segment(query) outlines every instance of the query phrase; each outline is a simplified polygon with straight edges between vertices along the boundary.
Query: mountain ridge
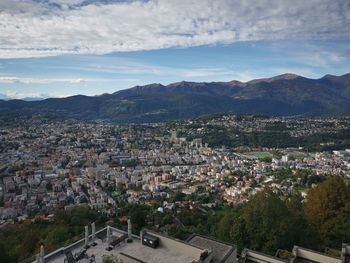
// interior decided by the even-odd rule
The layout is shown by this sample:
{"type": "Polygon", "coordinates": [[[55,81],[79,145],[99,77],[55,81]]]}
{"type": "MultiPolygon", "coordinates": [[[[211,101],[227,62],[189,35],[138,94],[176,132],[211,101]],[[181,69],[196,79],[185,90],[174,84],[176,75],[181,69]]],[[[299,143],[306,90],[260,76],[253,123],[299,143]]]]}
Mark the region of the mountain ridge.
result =
{"type": "Polygon", "coordinates": [[[50,113],[87,120],[103,120],[120,123],[131,122],[155,122],[183,118],[193,117],[203,114],[222,112],[229,112],[255,114],[264,114],[274,116],[292,116],[296,115],[309,116],[350,114],[350,74],[345,74],[340,76],[326,75],[318,79],[312,79],[289,73],[278,76],[242,82],[234,80],[226,82],[192,82],[184,81],[163,85],[159,83],[154,83],[142,86],[137,86],[110,94],[103,94],[96,96],[77,95],[64,98],[50,98],[38,101],[9,100],[9,101],[0,100],[0,113],[14,112],[22,114],[45,114],[50,113]]]}

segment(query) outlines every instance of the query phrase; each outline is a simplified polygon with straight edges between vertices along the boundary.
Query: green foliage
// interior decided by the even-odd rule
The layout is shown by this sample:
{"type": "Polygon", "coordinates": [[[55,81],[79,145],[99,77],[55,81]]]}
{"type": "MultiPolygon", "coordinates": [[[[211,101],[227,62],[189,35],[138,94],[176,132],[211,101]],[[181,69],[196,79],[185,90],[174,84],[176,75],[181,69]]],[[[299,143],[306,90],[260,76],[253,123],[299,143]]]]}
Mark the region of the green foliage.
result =
{"type": "Polygon", "coordinates": [[[171,202],[182,201],[184,201],[186,197],[187,196],[183,193],[179,191],[176,191],[174,194],[173,198],[172,198],[171,202]]]}
{"type": "Polygon", "coordinates": [[[250,200],[242,211],[242,213],[234,219],[233,226],[231,232],[231,238],[236,241],[240,248],[247,247],[268,253],[274,253],[277,248],[290,249],[292,246],[300,241],[302,236],[299,237],[295,232],[296,223],[296,219],[289,210],[285,202],[270,190],[266,190],[259,193],[250,200]]]}
{"type": "Polygon", "coordinates": [[[191,226],[196,226],[200,224],[203,224],[205,220],[205,218],[202,213],[198,210],[183,210],[178,214],[178,218],[184,225],[191,226]]]}
{"type": "Polygon", "coordinates": [[[133,231],[135,234],[139,234],[140,230],[147,225],[147,219],[149,216],[151,212],[151,210],[149,206],[137,204],[128,204],[123,210],[123,214],[128,215],[129,215],[133,226],[133,231]]]}
{"type": "Polygon", "coordinates": [[[102,258],[102,263],[116,263],[118,262],[116,257],[113,255],[103,255],[102,258]]]}
{"type": "Polygon", "coordinates": [[[74,166],[74,167],[81,168],[83,167],[86,162],[86,160],[79,160],[74,166]]]}
{"type": "Polygon", "coordinates": [[[126,160],[121,163],[116,166],[133,167],[137,166],[137,161],[135,160],[126,160]]]}
{"type": "Polygon", "coordinates": [[[80,239],[84,230],[84,226],[89,224],[95,221],[98,226],[105,223],[105,217],[92,210],[85,208],[75,208],[67,211],[63,210],[57,210],[54,217],[56,221],[52,222],[38,221],[34,223],[30,222],[27,222],[19,224],[9,225],[0,229],[0,256],[1,262],[3,262],[3,258],[12,263],[15,262],[19,262],[32,256],[38,253],[41,244],[45,245],[45,252],[48,253],[79,238],[80,239]]]}
{"type": "MultiPolygon", "coordinates": [[[[209,216],[206,224],[212,226],[207,228],[207,234],[211,235],[219,239],[237,244],[240,249],[247,247],[273,255],[279,249],[284,249],[290,251],[294,245],[298,245],[313,249],[323,250],[327,247],[339,248],[342,244],[350,241],[350,233],[348,230],[350,226],[350,190],[341,177],[334,176],[322,183],[316,188],[311,190],[305,204],[303,204],[301,196],[298,193],[287,198],[282,198],[268,189],[264,190],[253,197],[247,203],[234,208],[227,207],[215,215],[209,216]]],[[[314,175],[310,175],[308,171],[305,171],[293,176],[306,176],[308,180],[313,180],[314,175]]],[[[279,171],[279,176],[284,177],[290,175],[290,171],[286,169],[279,171]]]]}
{"type": "MultiPolygon", "coordinates": [[[[295,244],[312,249],[324,250],[326,247],[339,248],[343,242],[349,242],[350,238],[350,188],[346,185],[341,177],[334,176],[329,178],[318,186],[309,191],[307,202],[302,202],[301,196],[297,194],[283,198],[269,189],[260,192],[251,198],[247,203],[233,207],[225,206],[209,212],[203,208],[181,209],[177,212],[154,213],[150,206],[135,204],[124,204],[121,208],[121,214],[130,216],[136,234],[142,227],[158,225],[167,230],[168,234],[177,238],[185,239],[193,233],[211,236],[218,239],[237,244],[239,249],[246,247],[273,255],[278,248],[290,251],[295,244]]],[[[106,219],[94,211],[84,208],[76,208],[68,211],[59,210],[55,211],[55,222],[47,222],[25,223],[6,226],[0,230],[0,254],[1,262],[18,262],[38,252],[41,243],[47,252],[70,242],[83,233],[83,226],[94,221],[102,225],[106,219]]],[[[322,180],[308,171],[297,172],[294,176],[289,169],[276,171],[275,177],[286,178],[292,176],[302,179],[306,185],[322,180]]],[[[199,194],[205,194],[204,188],[198,190],[199,194]]],[[[159,207],[156,202],[152,208],[159,207]]]]}
{"type": "Polygon", "coordinates": [[[326,246],[336,248],[340,246],[342,242],[349,242],[350,238],[350,191],[340,176],[333,176],[317,187],[309,191],[307,201],[305,205],[305,214],[312,227],[317,230],[319,237],[322,242],[320,245],[324,247],[326,246]]]}
{"type": "Polygon", "coordinates": [[[57,227],[52,229],[48,234],[46,238],[46,243],[49,244],[50,247],[55,247],[56,244],[60,244],[68,240],[71,236],[71,235],[68,228],[66,226],[62,225],[58,225],[57,227]]]}
{"type": "Polygon", "coordinates": [[[227,231],[231,229],[234,223],[234,216],[232,213],[228,213],[224,215],[219,222],[219,223],[217,227],[216,234],[217,238],[224,241],[231,241],[230,231],[227,231]]]}
{"type": "MultiPolygon", "coordinates": [[[[350,129],[345,129],[334,132],[326,132],[303,136],[301,137],[293,137],[291,136],[283,123],[277,124],[277,123],[272,127],[266,127],[266,129],[261,131],[239,131],[234,128],[224,127],[221,125],[206,125],[203,134],[194,134],[187,136],[189,139],[199,137],[203,139],[203,142],[207,143],[212,147],[220,147],[223,145],[227,147],[237,147],[241,146],[256,147],[267,147],[271,148],[275,147],[279,148],[294,147],[298,147],[300,146],[311,151],[328,151],[350,147],[349,135],[350,137],[350,129]],[[321,146],[320,143],[326,143],[331,141],[335,144],[321,146]]],[[[270,161],[271,156],[266,156],[266,161],[270,161]]],[[[262,158],[262,156],[257,156],[258,158],[262,158]]]]}
{"type": "Polygon", "coordinates": [[[176,225],[172,225],[168,230],[168,235],[169,235],[178,239],[184,240],[186,239],[193,233],[189,228],[177,226],[176,225]]]}
{"type": "Polygon", "coordinates": [[[270,174],[274,175],[277,180],[281,181],[292,178],[294,177],[292,173],[292,170],[290,169],[282,168],[277,170],[270,174]]]}
{"type": "Polygon", "coordinates": [[[174,217],[170,214],[165,214],[162,219],[162,225],[172,224],[174,220],[174,217]]]}
{"type": "Polygon", "coordinates": [[[96,220],[99,221],[105,221],[105,220],[104,216],[97,214],[97,212],[93,210],[87,208],[81,207],[80,207],[68,210],[57,210],[55,213],[55,220],[56,224],[66,225],[71,226],[84,226],[96,220]]]}
{"type": "Polygon", "coordinates": [[[14,259],[8,252],[5,248],[5,247],[2,242],[3,242],[5,241],[0,242],[0,258],[2,263],[13,263],[15,260],[14,259]]]}

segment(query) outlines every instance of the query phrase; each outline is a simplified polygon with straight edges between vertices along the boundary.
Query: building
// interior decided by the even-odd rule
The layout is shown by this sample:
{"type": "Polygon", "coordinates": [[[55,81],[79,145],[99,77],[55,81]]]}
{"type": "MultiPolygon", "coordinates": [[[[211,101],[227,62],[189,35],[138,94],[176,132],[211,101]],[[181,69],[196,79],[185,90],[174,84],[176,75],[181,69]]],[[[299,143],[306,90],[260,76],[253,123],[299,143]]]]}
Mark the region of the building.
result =
{"type": "Polygon", "coordinates": [[[239,263],[255,263],[253,262],[260,263],[287,263],[288,261],[289,260],[284,260],[279,258],[264,254],[260,252],[255,251],[248,249],[244,249],[242,252],[241,257],[239,261],[239,263]]]}
{"type": "Polygon", "coordinates": [[[123,263],[157,263],[161,262],[172,263],[237,263],[237,251],[234,245],[211,239],[203,236],[193,235],[186,241],[179,240],[145,229],[142,230],[139,236],[131,234],[131,226],[127,232],[110,226],[105,228],[89,235],[86,228],[85,238],[65,247],[63,247],[45,256],[39,254],[37,262],[54,263],[86,263],[91,262],[102,263],[102,259],[104,255],[112,255],[123,263]]]}
{"type": "Polygon", "coordinates": [[[326,253],[322,253],[294,245],[293,251],[287,253],[287,259],[283,259],[279,257],[279,252],[277,251],[276,256],[267,255],[263,253],[248,249],[243,249],[241,255],[237,257],[237,249],[235,245],[200,235],[192,234],[185,242],[144,228],[140,233],[140,236],[132,234],[130,220],[128,220],[128,231],[108,226],[96,232],[94,222],[91,227],[91,235],[87,225],[85,228],[85,238],[67,246],[59,249],[47,255],[44,254],[44,248],[41,247],[36,263],[103,263],[103,256],[113,256],[118,262],[129,263],[238,263],[346,263],[350,263],[350,245],[343,244],[338,257],[326,253]]]}
{"type": "Polygon", "coordinates": [[[283,259],[264,254],[260,252],[255,251],[248,249],[244,249],[239,260],[239,263],[350,263],[350,245],[343,244],[340,257],[335,257],[327,254],[314,251],[305,248],[294,246],[293,250],[289,259],[283,259]]]}

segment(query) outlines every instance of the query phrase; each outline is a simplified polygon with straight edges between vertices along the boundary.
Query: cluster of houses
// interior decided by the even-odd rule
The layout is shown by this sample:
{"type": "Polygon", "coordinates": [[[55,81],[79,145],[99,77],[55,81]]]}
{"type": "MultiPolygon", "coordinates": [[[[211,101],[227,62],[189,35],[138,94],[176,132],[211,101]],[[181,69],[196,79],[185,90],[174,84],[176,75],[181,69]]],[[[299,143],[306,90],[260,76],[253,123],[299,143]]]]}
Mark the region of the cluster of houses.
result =
{"type": "MultiPolygon", "coordinates": [[[[207,195],[214,192],[216,196],[202,206],[210,207],[222,200],[231,204],[236,204],[247,201],[251,196],[268,186],[282,193],[288,194],[301,183],[298,177],[292,175],[299,170],[307,170],[311,174],[322,176],[334,174],[349,178],[350,170],[350,149],[345,149],[341,151],[309,153],[298,148],[276,149],[249,149],[244,152],[222,147],[210,147],[200,138],[190,139],[177,136],[177,132],[166,124],[132,125],[113,125],[97,123],[84,123],[71,121],[45,122],[33,125],[4,129],[0,131],[0,219],[2,224],[16,220],[22,220],[41,212],[48,213],[58,207],[66,208],[73,206],[85,205],[108,214],[113,214],[118,207],[118,200],[122,199],[130,203],[144,203],[158,197],[168,199],[162,209],[176,208],[172,199],[174,193],[181,192],[187,196],[196,194],[207,195]],[[287,168],[291,172],[291,176],[282,180],[274,172],[287,168]],[[271,160],[258,158],[254,153],[261,150],[272,155],[271,160]],[[199,188],[205,189],[205,193],[199,193],[199,188]]],[[[223,117],[226,124],[233,122],[242,129],[252,129],[253,120],[239,122],[223,117]]],[[[259,129],[275,119],[264,119],[259,125],[254,125],[259,129]]]]}

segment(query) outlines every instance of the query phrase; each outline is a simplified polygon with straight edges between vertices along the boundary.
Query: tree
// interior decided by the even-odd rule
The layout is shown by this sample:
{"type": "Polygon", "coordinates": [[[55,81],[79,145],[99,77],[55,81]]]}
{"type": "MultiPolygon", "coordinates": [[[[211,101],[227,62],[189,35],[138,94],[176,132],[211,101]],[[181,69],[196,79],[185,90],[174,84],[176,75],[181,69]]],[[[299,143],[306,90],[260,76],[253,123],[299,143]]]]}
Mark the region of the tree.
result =
{"type": "Polygon", "coordinates": [[[126,209],[127,214],[129,214],[131,221],[133,225],[133,231],[138,234],[141,229],[147,225],[147,217],[149,213],[149,207],[148,207],[144,205],[132,204],[134,205],[129,205],[126,209]]]}
{"type": "Polygon", "coordinates": [[[321,242],[321,246],[339,247],[342,242],[349,242],[350,238],[350,191],[341,177],[337,176],[330,177],[324,182],[308,192],[307,200],[305,204],[305,212],[307,219],[313,229],[317,230],[321,242]]]}
{"type": "Polygon", "coordinates": [[[224,215],[219,222],[217,227],[216,234],[218,239],[225,241],[230,241],[230,231],[232,227],[234,222],[234,218],[232,213],[225,213],[224,215]]]}
{"type": "Polygon", "coordinates": [[[43,244],[47,253],[49,253],[58,246],[62,247],[62,243],[83,233],[83,226],[88,225],[92,222],[96,222],[96,226],[105,225],[105,216],[100,214],[96,211],[85,208],[74,208],[70,210],[59,210],[55,211],[54,222],[37,221],[33,222],[27,222],[15,224],[10,224],[5,226],[0,229],[0,262],[20,262],[38,253],[41,244],[43,244]]]}
{"type": "Polygon", "coordinates": [[[319,242],[317,237],[317,233],[315,233],[313,228],[310,228],[304,212],[303,205],[303,199],[300,193],[296,193],[290,197],[286,200],[286,204],[289,211],[290,223],[290,228],[294,230],[291,234],[292,234],[292,239],[295,240],[295,245],[300,245],[312,249],[316,249],[319,242]]]}
{"type": "Polygon", "coordinates": [[[16,261],[8,254],[8,252],[3,245],[3,244],[0,243],[0,258],[2,263],[11,263],[16,261]]]}
{"type": "Polygon", "coordinates": [[[296,219],[288,208],[286,201],[281,200],[277,194],[273,193],[271,189],[267,189],[257,194],[242,208],[241,212],[234,218],[230,236],[232,241],[236,242],[240,248],[248,247],[263,252],[273,254],[278,249],[286,249],[290,250],[301,238],[298,233],[302,233],[302,231],[296,231],[297,225],[296,219]]]}
{"type": "Polygon", "coordinates": [[[69,229],[68,230],[67,226],[57,226],[53,227],[52,231],[49,232],[46,238],[47,245],[48,244],[49,244],[53,247],[55,247],[63,242],[68,240],[71,236],[69,229]]]}
{"type": "Polygon", "coordinates": [[[172,224],[174,220],[174,217],[170,214],[165,214],[163,218],[162,219],[162,224],[165,225],[172,224]]]}
{"type": "Polygon", "coordinates": [[[185,194],[179,191],[177,191],[174,193],[173,200],[171,201],[175,202],[177,201],[181,201],[185,200],[186,196],[185,194]]]}

